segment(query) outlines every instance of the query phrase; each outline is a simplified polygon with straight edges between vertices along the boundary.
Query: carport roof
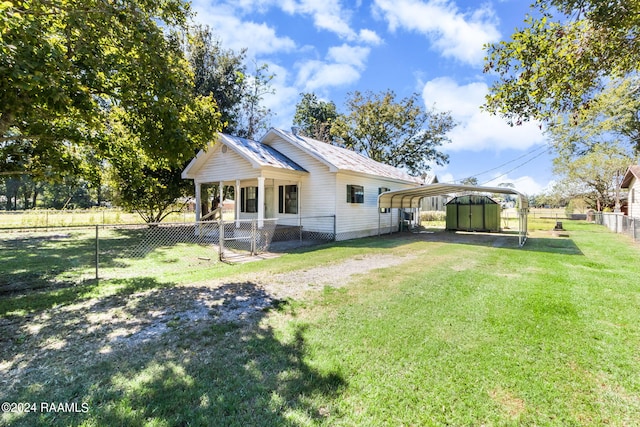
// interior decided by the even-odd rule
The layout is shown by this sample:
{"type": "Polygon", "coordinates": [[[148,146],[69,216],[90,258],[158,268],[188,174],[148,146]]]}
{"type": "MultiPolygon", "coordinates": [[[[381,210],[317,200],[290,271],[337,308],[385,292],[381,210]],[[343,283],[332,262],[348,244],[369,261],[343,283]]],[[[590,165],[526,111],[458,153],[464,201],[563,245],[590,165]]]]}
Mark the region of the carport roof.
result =
{"type": "Polygon", "coordinates": [[[523,194],[511,188],[505,187],[491,187],[438,183],[402,190],[392,191],[383,193],[378,196],[378,204],[380,208],[416,208],[420,207],[420,200],[425,197],[430,197],[452,193],[461,192],[493,193],[508,194],[516,194],[519,198],[519,244],[522,248],[527,239],[527,223],[528,201],[527,197],[523,194]]]}
{"type": "Polygon", "coordinates": [[[385,192],[378,196],[378,204],[380,208],[416,208],[420,206],[420,202],[422,198],[461,192],[495,193],[506,194],[514,194],[520,197],[520,209],[528,208],[528,200],[525,195],[511,188],[505,187],[490,187],[454,184],[437,183],[437,184],[425,185],[418,187],[408,189],[385,192]]]}

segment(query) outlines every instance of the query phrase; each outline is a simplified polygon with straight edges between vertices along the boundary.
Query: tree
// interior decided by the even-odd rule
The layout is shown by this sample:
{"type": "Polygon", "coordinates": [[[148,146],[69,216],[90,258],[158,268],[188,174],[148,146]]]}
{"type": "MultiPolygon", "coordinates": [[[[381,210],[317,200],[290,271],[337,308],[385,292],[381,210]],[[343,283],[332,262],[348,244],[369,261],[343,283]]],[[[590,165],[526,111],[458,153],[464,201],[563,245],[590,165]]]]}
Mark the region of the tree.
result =
{"type": "MultiPolygon", "coordinates": [[[[176,206],[178,199],[192,195],[193,186],[181,178],[181,172],[191,158],[192,154],[180,163],[170,162],[164,157],[151,156],[146,152],[139,136],[129,131],[129,127],[122,125],[126,118],[127,112],[116,108],[112,114],[114,118],[112,131],[113,141],[109,148],[109,159],[111,180],[116,191],[115,201],[121,206],[136,212],[147,222],[159,222],[172,212],[179,210],[176,206]],[[125,119],[119,119],[123,115],[125,119]]],[[[206,107],[213,105],[206,100],[203,105],[186,115],[177,119],[186,121],[183,128],[187,130],[191,128],[190,124],[196,124],[201,123],[204,127],[208,126],[207,118],[219,118],[220,113],[214,110],[206,111],[206,107]],[[197,112],[203,112],[202,122],[199,122],[200,116],[197,112]]],[[[208,138],[208,131],[194,129],[194,134],[201,138],[208,138]]],[[[198,142],[197,146],[205,144],[209,141],[204,139],[198,142]]]]}
{"type": "Polygon", "coordinates": [[[371,92],[362,93],[358,91],[350,94],[347,100],[348,114],[338,116],[331,128],[331,133],[337,141],[346,147],[366,155],[374,160],[394,166],[406,168],[410,173],[417,176],[429,170],[431,162],[442,166],[448,162],[448,156],[437,149],[450,141],[446,135],[455,125],[450,113],[427,110],[422,106],[417,93],[396,102],[394,91],[389,90],[385,92],[375,94],[371,92]]]}
{"type": "Polygon", "coordinates": [[[620,152],[615,145],[596,145],[587,153],[568,160],[559,157],[554,160],[554,169],[555,173],[565,176],[568,182],[573,182],[584,187],[584,194],[598,211],[605,207],[619,208],[619,187],[626,169],[629,163],[629,159],[625,154],[620,152]]]}
{"type": "Polygon", "coordinates": [[[333,138],[331,134],[331,126],[338,116],[335,103],[319,100],[314,93],[301,93],[301,99],[297,105],[295,114],[293,124],[300,127],[303,134],[315,139],[326,142],[332,142],[333,138]]]}
{"type": "Polygon", "coordinates": [[[174,212],[181,212],[186,202],[179,203],[179,199],[189,197],[193,189],[189,181],[181,179],[181,168],[153,168],[146,165],[143,159],[136,157],[129,157],[119,161],[112,177],[116,189],[115,201],[119,206],[137,213],[148,223],[155,223],[160,222],[170,214],[174,212]]]}
{"type": "Polygon", "coordinates": [[[241,102],[240,114],[236,131],[237,136],[254,140],[259,131],[266,131],[269,127],[269,120],[272,114],[270,109],[261,104],[265,95],[275,93],[275,91],[271,86],[271,82],[276,75],[269,73],[269,68],[267,64],[258,65],[254,63],[254,70],[253,74],[241,74],[240,77],[244,83],[244,90],[241,102]]]}
{"type": "Polygon", "coordinates": [[[203,147],[219,127],[218,118],[212,114],[212,98],[193,97],[193,78],[176,37],[169,36],[171,29],[185,24],[189,13],[188,3],[180,0],[109,2],[98,0],[23,0],[0,3],[0,32],[2,39],[0,51],[0,149],[8,160],[0,165],[2,174],[29,174],[42,177],[48,168],[56,171],[59,177],[68,172],[75,173],[82,159],[76,154],[80,146],[92,146],[101,155],[108,155],[112,141],[111,130],[114,120],[119,120],[136,139],[140,149],[160,163],[180,164],[191,157],[195,148],[203,147]]]}
{"type": "Polygon", "coordinates": [[[195,78],[195,94],[205,96],[212,95],[221,114],[221,120],[223,124],[222,131],[236,135],[239,131],[242,101],[246,94],[245,76],[247,68],[244,64],[247,49],[242,50],[237,54],[231,50],[223,49],[221,41],[214,37],[209,27],[197,26],[191,32],[186,49],[189,62],[193,70],[195,78]]]}
{"type": "Polygon", "coordinates": [[[477,177],[470,177],[462,179],[460,183],[463,185],[467,185],[478,186],[479,184],[477,177]]]}
{"type": "Polygon", "coordinates": [[[614,85],[610,85],[592,101],[590,108],[558,116],[550,123],[546,132],[550,139],[556,155],[554,162],[554,171],[570,182],[577,181],[586,187],[586,196],[599,211],[606,206],[619,208],[619,185],[623,174],[629,164],[633,162],[633,150],[627,142],[629,138],[630,123],[637,119],[636,113],[638,105],[636,81],[629,79],[614,85]]]}
{"type": "Polygon", "coordinates": [[[536,16],[527,16],[524,28],[516,30],[510,40],[488,45],[485,72],[495,72],[499,78],[492,87],[485,106],[489,111],[504,115],[512,125],[531,119],[547,120],[558,114],[586,109],[608,81],[626,77],[638,73],[640,65],[640,3],[636,0],[603,1],[595,0],[538,0],[531,6],[536,16]],[[556,19],[554,15],[556,11],[561,15],[556,19]]]}

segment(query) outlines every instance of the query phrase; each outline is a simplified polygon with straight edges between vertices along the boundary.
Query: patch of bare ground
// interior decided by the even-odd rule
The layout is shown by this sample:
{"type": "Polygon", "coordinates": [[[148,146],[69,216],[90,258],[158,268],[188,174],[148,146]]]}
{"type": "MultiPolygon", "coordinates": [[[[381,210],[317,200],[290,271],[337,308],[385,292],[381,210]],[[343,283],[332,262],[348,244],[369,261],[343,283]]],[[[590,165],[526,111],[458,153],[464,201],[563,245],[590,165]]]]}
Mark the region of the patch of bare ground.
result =
{"type": "Polygon", "coordinates": [[[170,332],[197,330],[216,323],[250,323],[262,313],[285,299],[300,299],[308,292],[321,289],[327,286],[338,287],[347,285],[356,275],[365,274],[374,269],[389,267],[411,261],[415,255],[404,256],[383,254],[361,256],[338,263],[280,274],[241,277],[233,281],[217,280],[143,291],[129,295],[87,300],[75,304],[52,308],[28,316],[0,318],[0,398],[9,398],[18,385],[42,383],[77,364],[85,366],[135,351],[141,345],[161,340],[163,346],[171,346],[173,340],[179,339],[179,334],[170,332]]]}
{"type": "Polygon", "coordinates": [[[526,405],[524,400],[515,396],[510,392],[499,387],[489,391],[488,393],[492,400],[497,403],[510,418],[517,418],[526,410],[526,405]]]}

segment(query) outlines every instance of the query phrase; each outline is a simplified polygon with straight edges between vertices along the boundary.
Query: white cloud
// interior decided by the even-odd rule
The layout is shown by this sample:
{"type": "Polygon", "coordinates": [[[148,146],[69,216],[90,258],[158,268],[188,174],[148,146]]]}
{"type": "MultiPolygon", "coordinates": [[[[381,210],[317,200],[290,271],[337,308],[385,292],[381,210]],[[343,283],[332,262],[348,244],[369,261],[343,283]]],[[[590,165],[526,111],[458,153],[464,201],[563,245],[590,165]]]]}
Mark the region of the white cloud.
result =
{"type": "Polygon", "coordinates": [[[356,82],[360,77],[360,71],[350,64],[328,63],[320,61],[307,61],[299,66],[299,71],[296,85],[303,88],[303,92],[310,92],[327,87],[334,86],[342,86],[356,82]]]}
{"type": "Polygon", "coordinates": [[[272,118],[271,123],[272,126],[286,129],[291,126],[293,117],[295,113],[295,107],[299,99],[299,90],[295,87],[288,85],[289,78],[288,71],[284,68],[274,63],[268,62],[269,71],[274,73],[275,76],[271,82],[271,86],[274,90],[274,93],[265,95],[263,99],[263,105],[270,109],[275,114],[272,118]]]}
{"type": "Polygon", "coordinates": [[[434,48],[442,53],[446,57],[452,57],[464,62],[476,65],[482,62],[484,56],[483,45],[487,43],[499,40],[500,36],[497,26],[497,20],[493,11],[489,6],[483,6],[469,14],[462,13],[453,2],[446,0],[375,0],[374,13],[386,20],[391,31],[403,29],[420,33],[429,37],[434,48]]]}
{"type": "Polygon", "coordinates": [[[264,23],[258,23],[250,21],[243,21],[237,16],[232,8],[221,6],[214,9],[205,1],[194,1],[192,7],[196,14],[195,20],[201,24],[209,26],[218,37],[223,41],[224,47],[239,51],[244,48],[249,48],[251,56],[281,52],[288,52],[296,49],[296,43],[291,38],[278,36],[275,29],[264,23]]]}
{"type": "Polygon", "coordinates": [[[519,192],[528,195],[532,195],[541,194],[545,190],[546,186],[539,183],[532,177],[528,176],[524,176],[513,178],[507,175],[505,176],[500,176],[484,184],[486,186],[492,186],[496,187],[503,183],[509,183],[513,184],[515,189],[519,192]]]}
{"type": "Polygon", "coordinates": [[[314,60],[310,60],[303,62],[297,64],[298,72],[296,85],[302,88],[306,92],[310,92],[326,88],[342,86],[357,82],[360,78],[361,73],[364,69],[370,51],[369,47],[343,45],[330,47],[326,56],[326,61],[314,60]]]}
{"type": "Polygon", "coordinates": [[[359,40],[364,43],[369,45],[376,46],[382,44],[382,40],[378,35],[377,33],[371,30],[366,29],[362,29],[359,34],[359,40]]]}
{"type": "Polygon", "coordinates": [[[464,85],[460,85],[451,78],[445,77],[432,80],[425,84],[423,90],[423,100],[428,107],[434,105],[438,111],[451,111],[453,117],[459,124],[450,132],[449,136],[453,142],[443,148],[447,151],[467,150],[478,151],[487,149],[497,151],[504,149],[516,149],[525,150],[534,145],[544,143],[545,139],[537,123],[529,122],[519,126],[511,127],[501,118],[480,110],[480,106],[484,103],[484,97],[488,91],[488,86],[483,82],[475,82],[464,85]]]}
{"type": "MultiPolygon", "coordinates": [[[[374,31],[367,29],[356,31],[350,26],[350,19],[354,12],[343,7],[340,0],[228,0],[223,6],[216,5],[216,12],[218,14],[220,7],[235,10],[238,15],[253,13],[265,13],[271,8],[277,8],[290,15],[298,15],[309,16],[313,21],[315,28],[333,33],[348,41],[358,41],[366,44],[375,45],[380,44],[381,39],[374,31]]],[[[207,0],[194,0],[194,8],[203,9],[213,9],[207,0]]]]}
{"type": "Polygon", "coordinates": [[[370,48],[358,46],[351,46],[345,44],[329,48],[327,58],[338,63],[351,65],[359,69],[363,69],[367,58],[370,52],[370,48]]]}

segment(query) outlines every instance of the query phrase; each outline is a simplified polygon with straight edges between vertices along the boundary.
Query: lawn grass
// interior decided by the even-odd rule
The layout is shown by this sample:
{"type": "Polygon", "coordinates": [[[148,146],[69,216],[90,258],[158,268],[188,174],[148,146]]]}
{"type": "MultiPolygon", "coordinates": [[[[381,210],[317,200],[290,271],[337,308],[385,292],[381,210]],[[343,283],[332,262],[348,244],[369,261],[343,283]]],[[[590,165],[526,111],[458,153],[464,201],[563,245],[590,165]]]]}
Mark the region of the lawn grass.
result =
{"type": "MultiPolygon", "coordinates": [[[[621,242],[608,235],[595,236],[576,231],[576,245],[583,251],[595,256],[497,249],[483,252],[472,248],[442,248],[434,252],[434,263],[381,271],[364,280],[339,297],[327,296],[329,310],[316,309],[304,321],[309,323],[305,337],[308,347],[314,349],[308,360],[310,365],[327,372],[338,371],[349,385],[341,397],[328,401],[335,411],[335,423],[371,425],[636,425],[640,420],[640,382],[637,350],[640,346],[637,249],[621,253],[621,242]]],[[[315,405],[328,405],[326,398],[320,398],[315,405]]]]}
{"type": "MultiPolygon", "coordinates": [[[[0,400],[31,402],[85,402],[88,413],[3,415],[0,422],[25,425],[225,425],[427,425],[640,425],[640,282],[640,250],[629,239],[589,223],[564,222],[568,237],[551,236],[552,221],[537,220],[529,222],[533,232],[523,249],[496,247],[471,240],[460,243],[425,241],[406,235],[391,239],[359,239],[298,252],[276,259],[236,266],[221,264],[193,278],[183,270],[152,277],[106,280],[77,298],[98,298],[200,281],[210,277],[239,277],[243,275],[294,271],[338,262],[365,253],[415,253],[420,257],[401,265],[372,271],[343,288],[330,288],[299,301],[288,301],[261,315],[255,323],[213,323],[204,328],[192,328],[178,321],[162,340],[143,343],[133,351],[75,358],[67,366],[65,349],[48,349],[53,367],[48,378],[12,386],[13,396],[0,391],[0,400]],[[119,280],[130,280],[129,289],[117,290],[119,280]]],[[[12,322],[21,316],[5,317],[12,322]]],[[[0,310],[8,303],[1,299],[0,310]]]]}

